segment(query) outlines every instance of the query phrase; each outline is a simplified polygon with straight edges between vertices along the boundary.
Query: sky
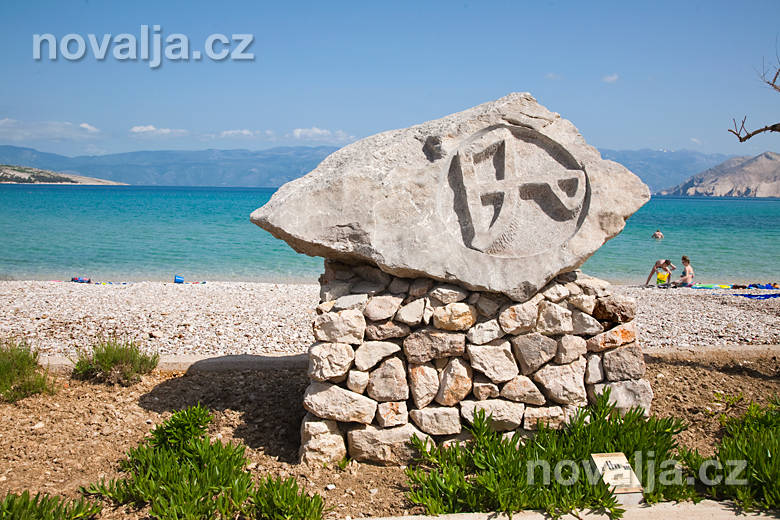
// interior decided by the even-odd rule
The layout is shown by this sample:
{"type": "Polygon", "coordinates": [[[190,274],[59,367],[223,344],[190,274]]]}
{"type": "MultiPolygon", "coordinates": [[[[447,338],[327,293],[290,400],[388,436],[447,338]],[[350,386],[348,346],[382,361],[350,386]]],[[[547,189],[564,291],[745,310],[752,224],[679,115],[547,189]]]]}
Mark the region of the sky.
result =
{"type": "MultiPolygon", "coordinates": [[[[708,153],[754,155],[767,150],[780,151],[780,134],[764,134],[741,144],[726,129],[746,115],[749,130],[780,121],[780,96],[760,81],[761,68],[776,64],[780,46],[780,1],[539,1],[247,2],[166,1],[100,2],[93,0],[4,2],[0,6],[0,142],[68,155],[101,154],[139,150],[228,148],[257,149],[293,145],[340,145],[386,130],[406,127],[472,107],[515,91],[530,91],[540,103],[573,122],[592,146],[615,149],[688,149],[708,153]],[[228,35],[228,49],[234,51],[251,34],[250,59],[163,60],[158,68],[140,56],[143,25],[163,41],[176,33],[187,36],[191,50],[203,50],[210,34],[228,35]],[[136,59],[114,57],[117,36],[124,33],[136,38],[136,59]],[[41,43],[41,59],[34,59],[34,35],[53,35],[58,59],[50,60],[48,43],[41,43]],[[85,55],[79,60],[65,59],[78,55],[78,41],[72,39],[63,54],[60,43],[71,33],[86,41],[85,55]],[[105,59],[97,59],[88,35],[109,45],[105,59]]],[[[217,40],[215,53],[226,48],[217,40]]]]}

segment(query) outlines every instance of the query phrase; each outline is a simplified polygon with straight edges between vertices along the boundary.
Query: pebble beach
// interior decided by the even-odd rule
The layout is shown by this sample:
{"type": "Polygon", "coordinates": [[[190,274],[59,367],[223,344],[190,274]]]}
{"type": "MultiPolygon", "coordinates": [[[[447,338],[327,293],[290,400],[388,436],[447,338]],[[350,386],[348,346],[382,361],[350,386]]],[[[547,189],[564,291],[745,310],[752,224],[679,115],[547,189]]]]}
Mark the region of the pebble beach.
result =
{"type": "MultiPolygon", "coordinates": [[[[305,352],[313,341],[311,326],[319,291],[318,285],[238,282],[209,282],[205,284],[177,284],[157,282],[140,282],[124,285],[91,285],[66,282],[2,281],[0,285],[0,336],[24,339],[43,356],[75,356],[80,349],[87,349],[101,338],[111,336],[135,340],[144,350],[171,356],[216,356],[242,354],[296,354],[305,352]]],[[[780,345],[780,298],[752,300],[731,293],[774,293],[778,291],[663,289],[616,285],[613,292],[636,298],[638,310],[637,321],[643,348],[646,352],[675,348],[700,349],[741,345],[780,345]]]]}

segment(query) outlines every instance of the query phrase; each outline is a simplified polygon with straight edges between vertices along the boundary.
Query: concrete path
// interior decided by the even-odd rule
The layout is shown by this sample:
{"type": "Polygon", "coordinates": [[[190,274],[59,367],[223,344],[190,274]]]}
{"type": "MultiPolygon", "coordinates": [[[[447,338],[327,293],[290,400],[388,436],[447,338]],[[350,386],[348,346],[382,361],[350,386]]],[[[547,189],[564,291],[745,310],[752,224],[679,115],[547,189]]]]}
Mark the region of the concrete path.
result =
{"type": "MultiPolygon", "coordinates": [[[[676,503],[667,502],[650,506],[645,505],[628,507],[623,517],[624,520],[665,520],[669,519],[690,520],[716,520],[740,518],[744,519],[763,518],[780,518],[780,511],[768,514],[746,513],[736,510],[731,502],[718,502],[706,500],[694,505],[692,502],[676,503]]],[[[509,520],[508,516],[501,514],[472,513],[435,516],[409,516],[374,518],[365,520],[509,520]]],[[[523,511],[513,515],[512,520],[549,520],[550,517],[540,512],[532,511],[523,511]]],[[[608,515],[581,513],[579,517],[568,515],[561,516],[562,520],[575,520],[579,518],[585,520],[607,519],[608,515]]]]}

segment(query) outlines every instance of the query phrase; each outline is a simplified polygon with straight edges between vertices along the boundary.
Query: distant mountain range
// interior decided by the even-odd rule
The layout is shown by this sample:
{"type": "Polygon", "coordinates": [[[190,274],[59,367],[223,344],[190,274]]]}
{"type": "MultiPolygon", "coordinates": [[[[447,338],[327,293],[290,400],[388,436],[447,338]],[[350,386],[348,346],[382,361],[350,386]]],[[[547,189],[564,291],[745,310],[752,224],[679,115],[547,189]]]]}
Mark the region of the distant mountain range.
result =
{"type": "Polygon", "coordinates": [[[65,174],[34,168],[0,164],[0,184],[10,183],[11,184],[51,184],[94,185],[114,185],[123,184],[112,181],[70,174],[65,174]]]}
{"type": "Polygon", "coordinates": [[[766,152],[754,157],[735,157],[696,175],[676,186],[659,192],[663,195],[686,196],[754,197],[780,197],[780,153],[766,152]]]}
{"type": "MultiPolygon", "coordinates": [[[[65,173],[84,175],[135,185],[277,187],[312,170],[328,155],[338,148],[328,146],[310,147],[281,147],[258,151],[238,150],[166,151],[143,151],[108,155],[68,157],[15,146],[0,146],[0,163],[40,168],[65,173]]],[[[716,165],[731,157],[723,154],[704,154],[692,151],[620,150],[601,149],[602,157],[622,163],[639,176],[655,192],[677,184],[697,173],[716,165]]]]}

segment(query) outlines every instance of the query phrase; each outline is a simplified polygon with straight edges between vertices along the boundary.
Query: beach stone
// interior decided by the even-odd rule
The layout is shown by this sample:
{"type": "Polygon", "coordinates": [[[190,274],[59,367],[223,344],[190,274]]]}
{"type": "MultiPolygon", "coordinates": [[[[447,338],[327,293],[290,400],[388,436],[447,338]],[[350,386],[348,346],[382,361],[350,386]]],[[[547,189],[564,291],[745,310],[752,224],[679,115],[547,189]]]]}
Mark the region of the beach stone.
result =
{"type": "Polygon", "coordinates": [[[486,376],[495,383],[502,383],[510,380],[520,373],[517,364],[513,355],[511,346],[509,341],[500,340],[496,340],[486,345],[467,345],[467,351],[472,367],[486,376]]]}
{"type": "Polygon", "coordinates": [[[386,286],[381,283],[365,280],[359,280],[351,284],[350,288],[350,292],[357,294],[364,293],[369,296],[373,296],[383,292],[385,290],[386,286]]]}
{"type": "Polygon", "coordinates": [[[581,311],[591,316],[595,308],[596,302],[596,297],[592,295],[581,294],[579,295],[569,297],[567,301],[572,305],[581,311]]]}
{"type": "Polygon", "coordinates": [[[522,304],[518,304],[510,306],[502,311],[499,316],[499,323],[504,332],[515,335],[533,331],[536,327],[538,316],[538,309],[537,302],[527,302],[522,304]]]}
{"type": "Polygon", "coordinates": [[[585,376],[585,384],[594,384],[603,381],[605,377],[604,372],[601,355],[594,353],[586,355],[587,362],[585,376]]]}
{"type": "Polygon", "coordinates": [[[426,298],[418,298],[400,307],[395,316],[396,321],[412,326],[420,324],[423,319],[423,315],[426,305],[426,298]]]}
{"type": "Polygon", "coordinates": [[[616,408],[619,412],[624,413],[630,409],[637,406],[643,408],[645,412],[645,416],[649,416],[653,397],[653,393],[649,382],[643,379],[638,380],[631,380],[589,385],[588,390],[589,398],[593,401],[609,387],[610,391],[609,402],[615,404],[616,408]]]}
{"type": "Polygon", "coordinates": [[[368,371],[383,359],[400,351],[401,347],[395,343],[383,341],[367,341],[358,347],[354,354],[355,367],[359,370],[364,371],[368,371]]]}
{"type": "Polygon", "coordinates": [[[610,296],[610,285],[607,281],[585,275],[580,273],[576,281],[586,295],[591,295],[600,297],[610,296]]]}
{"type": "Polygon", "coordinates": [[[377,401],[383,402],[388,401],[399,401],[409,399],[409,389],[406,378],[406,373],[404,362],[399,358],[394,357],[386,360],[380,364],[378,368],[370,373],[367,389],[368,396],[377,401]]]}
{"type": "Polygon", "coordinates": [[[558,339],[557,351],[553,361],[558,364],[568,364],[587,353],[586,341],[584,339],[577,336],[569,335],[564,335],[558,339]]]}
{"type": "Polygon", "coordinates": [[[409,381],[410,391],[416,407],[421,409],[426,407],[433,401],[439,390],[439,375],[437,370],[431,363],[415,364],[410,363],[408,367],[409,381]]]}
{"type": "Polygon", "coordinates": [[[320,300],[324,302],[325,301],[335,300],[342,296],[349,294],[350,292],[351,283],[345,281],[335,280],[320,286],[320,300]]]}
{"type": "Polygon", "coordinates": [[[644,376],[646,367],[642,350],[638,344],[635,342],[603,353],[603,368],[606,379],[610,381],[616,381],[634,379],[639,379],[644,376]]]}
{"type": "Polygon", "coordinates": [[[329,301],[323,302],[319,304],[316,308],[317,315],[318,314],[323,314],[331,311],[333,308],[336,302],[336,300],[331,300],[329,301]]]}
{"type": "Polygon", "coordinates": [[[537,430],[537,425],[539,422],[544,423],[551,429],[558,429],[562,428],[565,422],[565,417],[563,409],[559,406],[541,407],[535,407],[527,406],[525,410],[523,426],[525,430],[537,430]]]}
{"type": "Polygon", "coordinates": [[[453,406],[465,398],[471,392],[473,379],[471,366],[460,358],[451,358],[441,373],[439,378],[440,380],[439,389],[435,399],[436,402],[445,406],[453,406]]]}
{"type": "Polygon", "coordinates": [[[395,322],[391,320],[384,320],[382,321],[366,323],[365,336],[366,340],[381,341],[393,338],[400,338],[408,336],[411,332],[411,329],[405,324],[395,322]]]}
{"type": "Polygon", "coordinates": [[[580,295],[584,294],[583,293],[582,288],[575,283],[573,282],[568,282],[563,284],[569,292],[570,297],[580,295]]]}
{"type": "Polygon", "coordinates": [[[348,294],[335,300],[332,310],[335,311],[339,311],[353,309],[357,309],[363,311],[368,301],[368,294],[348,294]]]}
{"type": "Polygon", "coordinates": [[[486,416],[492,416],[492,428],[496,431],[506,431],[513,430],[521,426],[525,408],[525,404],[499,399],[487,399],[489,400],[477,401],[466,400],[461,402],[461,414],[469,423],[473,423],[474,417],[477,410],[484,410],[486,416]]]}
{"type": "Polygon", "coordinates": [[[570,293],[568,289],[562,284],[555,284],[550,287],[542,292],[544,298],[554,303],[558,303],[568,297],[570,293]]]}
{"type": "Polygon", "coordinates": [[[508,400],[535,405],[542,405],[546,403],[545,397],[531,379],[523,375],[518,375],[504,385],[500,392],[500,396],[508,400]]]}
{"type": "Polygon", "coordinates": [[[383,295],[370,298],[363,311],[366,318],[372,321],[379,321],[393,317],[403,301],[402,297],[391,295],[383,295]]]}
{"type": "Polygon", "coordinates": [[[634,320],[637,308],[635,299],[629,297],[614,295],[606,297],[598,298],[592,314],[595,319],[616,323],[622,323],[634,320]]]}
{"type": "Polygon", "coordinates": [[[536,371],[555,356],[558,346],[555,340],[542,335],[538,333],[533,333],[514,337],[510,340],[514,354],[520,365],[522,374],[528,375],[536,371]]]}
{"type": "Polygon", "coordinates": [[[552,400],[558,403],[565,404],[574,404],[587,400],[587,395],[584,383],[584,375],[586,364],[584,357],[569,364],[563,365],[559,365],[547,364],[535,373],[533,377],[534,381],[539,384],[546,395],[552,400]]]}
{"type": "Polygon", "coordinates": [[[543,301],[539,303],[538,316],[536,327],[537,332],[546,335],[552,335],[569,334],[573,332],[572,315],[571,311],[557,304],[547,301],[543,301]]]}
{"type": "Polygon", "coordinates": [[[504,335],[504,332],[500,326],[497,319],[493,319],[481,323],[477,323],[467,331],[466,337],[469,342],[476,345],[481,345],[500,338],[504,335]]]}
{"type": "Polygon", "coordinates": [[[351,370],[348,372],[346,384],[348,389],[361,395],[365,390],[367,386],[369,378],[369,373],[364,371],[355,370],[351,370]]]}
{"type": "Polygon", "coordinates": [[[438,285],[429,292],[429,296],[435,299],[445,305],[462,301],[469,296],[469,291],[458,286],[454,285],[438,285]]]}
{"type": "Polygon", "coordinates": [[[479,373],[474,374],[472,392],[474,396],[477,400],[483,400],[500,396],[499,395],[499,390],[498,386],[485,376],[479,373]]]}
{"type": "Polygon", "coordinates": [[[314,336],[318,341],[334,343],[360,344],[363,340],[366,324],[363,313],[356,309],[350,309],[337,312],[330,312],[315,317],[313,325],[314,336]]]}
{"type": "Polygon", "coordinates": [[[419,298],[427,294],[429,290],[433,287],[434,282],[429,278],[415,278],[410,285],[408,293],[410,297],[415,298],[419,298]]]}
{"type": "Polygon", "coordinates": [[[376,418],[377,422],[382,428],[386,428],[403,425],[409,423],[409,417],[406,401],[400,401],[398,402],[382,402],[378,404],[377,409],[376,418]]]}
{"type": "Polygon", "coordinates": [[[433,323],[436,328],[451,331],[463,331],[467,330],[476,323],[478,313],[475,307],[464,303],[456,302],[434,308],[433,317],[433,323]]]}
{"type": "Polygon", "coordinates": [[[508,301],[506,297],[500,294],[488,293],[473,293],[480,295],[475,303],[475,305],[479,313],[486,318],[492,318],[497,315],[502,306],[506,305],[508,301]]]}
{"type": "Polygon", "coordinates": [[[425,441],[432,441],[431,437],[416,428],[410,422],[402,426],[390,428],[382,428],[370,424],[353,429],[347,434],[349,455],[352,459],[362,462],[370,462],[382,465],[399,465],[411,462],[417,452],[409,443],[414,435],[425,441]]]}
{"type": "Polygon", "coordinates": [[[344,343],[318,343],[311,346],[308,351],[309,364],[308,369],[308,376],[312,379],[319,381],[342,378],[346,375],[352,364],[355,354],[352,346],[344,343]]]}
{"type": "Polygon", "coordinates": [[[572,312],[572,318],[573,334],[577,335],[588,336],[597,335],[604,331],[604,328],[598,320],[585,313],[575,309],[572,312]]]}
{"type": "Polygon", "coordinates": [[[419,429],[426,433],[433,435],[451,435],[461,433],[461,425],[460,414],[458,408],[452,407],[430,406],[423,409],[414,409],[409,412],[409,416],[419,429]]]}
{"type": "Polygon", "coordinates": [[[372,422],[376,412],[377,402],[367,397],[332,384],[312,381],[305,391],[303,403],[305,409],[318,417],[343,422],[355,422],[367,424],[372,422]]]}
{"type": "Polygon", "coordinates": [[[588,351],[595,352],[600,352],[609,349],[615,348],[636,341],[637,333],[635,322],[631,322],[622,324],[595,336],[587,340],[587,345],[588,351]]]}
{"type": "Polygon", "coordinates": [[[463,355],[465,351],[465,334],[438,330],[433,328],[423,328],[412,333],[403,340],[403,347],[404,353],[410,363],[421,364],[437,358],[450,357],[463,355]]]}
{"type": "Polygon", "coordinates": [[[252,213],[251,220],[301,253],[354,263],[359,262],[378,266],[385,273],[400,277],[424,276],[480,291],[500,292],[519,302],[525,301],[557,275],[580,265],[609,239],[623,230],[626,218],[649,200],[650,192],[640,179],[616,162],[603,160],[596,149],[588,145],[573,124],[542,106],[528,93],[512,93],[498,100],[410,128],[384,132],[347,145],[325,158],[315,170],[280,187],[265,205],[252,213]]]}
{"type": "Polygon", "coordinates": [[[336,421],[321,419],[308,412],[301,423],[301,445],[299,453],[301,463],[306,465],[321,466],[343,460],[346,456],[347,452],[344,437],[340,430],[336,421]]]}
{"type": "Polygon", "coordinates": [[[392,294],[399,295],[408,293],[412,280],[405,278],[394,277],[389,286],[388,287],[388,291],[392,294]]]}

